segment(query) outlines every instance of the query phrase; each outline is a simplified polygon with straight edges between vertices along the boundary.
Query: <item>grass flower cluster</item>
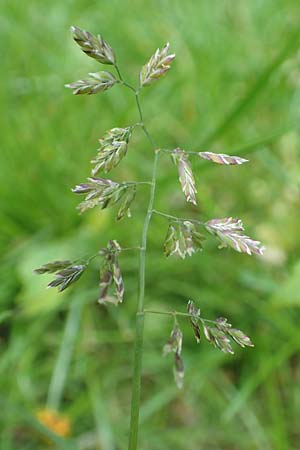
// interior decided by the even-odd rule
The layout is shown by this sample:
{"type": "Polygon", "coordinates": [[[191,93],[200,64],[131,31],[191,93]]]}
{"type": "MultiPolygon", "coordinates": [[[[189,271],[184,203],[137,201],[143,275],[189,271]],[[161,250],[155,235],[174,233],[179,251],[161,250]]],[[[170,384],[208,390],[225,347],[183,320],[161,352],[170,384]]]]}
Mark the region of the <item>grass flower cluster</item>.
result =
{"type": "MultiPolygon", "coordinates": [[[[166,256],[191,257],[195,252],[203,250],[203,244],[207,236],[211,235],[219,242],[220,248],[229,247],[240,253],[261,255],[263,251],[261,243],[245,235],[242,220],[230,217],[201,219],[180,218],[154,209],[157,173],[159,158],[170,155],[177,169],[181,190],[187,202],[197,206],[197,189],[192,166],[192,158],[196,156],[206,160],[207,164],[214,163],[222,165],[240,165],[246,163],[246,159],[237,156],[207,151],[190,152],[180,148],[170,149],[162,149],[157,146],[145,123],[140,102],[140,91],[157,83],[170,69],[176,54],[170,54],[169,43],[154,53],[140,71],[138,87],[134,87],[123,79],[114,50],[100,35],[96,36],[77,27],[71,27],[73,38],[83,52],[97,62],[114,68],[116,72],[104,71],[90,73],[82,79],[65,85],[76,95],[97,94],[117,86],[130,89],[137,103],[138,121],[130,125],[110,128],[99,141],[100,145],[95,156],[92,160],[93,167],[87,181],[80,183],[73,189],[73,193],[86,196],[78,206],[80,213],[92,208],[104,209],[117,206],[116,220],[131,217],[136,194],[141,184],[149,185],[150,191],[139,248],[139,286],[136,313],[136,323],[131,415],[129,439],[129,450],[136,450],[138,446],[138,436],[144,328],[144,314],[166,314],[173,317],[174,323],[170,337],[163,349],[163,355],[174,354],[174,375],[177,386],[182,388],[184,380],[184,364],[182,356],[183,334],[178,321],[179,317],[189,321],[197,343],[202,342],[202,336],[210,343],[225,353],[233,354],[232,342],[244,348],[253,346],[251,339],[240,330],[235,328],[224,318],[218,318],[213,321],[203,318],[197,305],[187,298],[187,312],[165,311],[154,311],[146,309],[144,304],[145,290],[145,276],[147,241],[150,222],[153,215],[160,215],[166,220],[166,236],[163,251],[166,256]],[[108,174],[118,165],[124,162],[127,152],[131,150],[131,135],[141,130],[152,147],[153,157],[152,178],[141,182],[125,181],[116,182],[108,178],[99,178],[100,173],[108,174]]],[[[116,240],[111,240],[91,258],[83,258],[76,261],[56,261],[45,264],[35,271],[39,274],[54,273],[54,279],[50,282],[49,287],[57,287],[59,291],[63,291],[77,281],[88,267],[90,262],[98,257],[102,259],[99,282],[100,288],[98,300],[101,305],[112,303],[118,306],[126,296],[126,291],[119,260],[119,254],[124,250],[116,240]]]]}

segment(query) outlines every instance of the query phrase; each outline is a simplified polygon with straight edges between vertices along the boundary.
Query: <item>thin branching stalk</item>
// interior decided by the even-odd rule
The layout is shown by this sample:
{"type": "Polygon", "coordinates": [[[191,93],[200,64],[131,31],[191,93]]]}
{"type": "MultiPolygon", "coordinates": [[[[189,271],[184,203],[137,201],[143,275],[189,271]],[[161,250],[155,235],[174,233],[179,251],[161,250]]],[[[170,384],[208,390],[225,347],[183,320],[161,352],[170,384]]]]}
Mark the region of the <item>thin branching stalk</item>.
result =
{"type": "Polygon", "coordinates": [[[153,209],[152,212],[157,215],[161,216],[176,222],[183,222],[187,220],[194,223],[201,225],[205,225],[205,223],[199,220],[195,219],[188,218],[183,218],[175,216],[161,212],[157,210],[153,209]]]}
{"type": "MultiPolygon", "coordinates": [[[[200,229],[213,236],[219,241],[219,248],[230,247],[237,252],[252,255],[261,255],[264,249],[261,243],[244,234],[244,226],[241,219],[229,217],[214,218],[204,222],[197,219],[186,219],[155,210],[154,205],[158,162],[160,151],[169,154],[174,162],[183,194],[187,202],[197,206],[197,189],[190,156],[194,155],[211,163],[230,166],[240,165],[249,161],[238,156],[208,151],[194,152],[186,151],[178,147],[172,150],[166,149],[159,149],[145,124],[140,101],[140,90],[155,83],[168,72],[176,54],[169,54],[169,43],[157,50],[140,70],[138,88],[133,87],[124,80],[117,64],[115,52],[100,34],[96,36],[78,27],[71,27],[73,38],[84,53],[98,62],[115,68],[117,76],[107,70],[90,73],[84,78],[66,85],[76,95],[93,95],[110,89],[117,85],[127,87],[134,95],[140,121],[124,128],[111,128],[99,141],[100,145],[95,156],[91,162],[94,166],[87,182],[76,185],[72,192],[77,195],[85,194],[85,200],[78,205],[80,213],[95,207],[102,209],[119,204],[116,219],[120,220],[124,217],[131,217],[131,207],[139,185],[150,185],[150,194],[139,246],[123,248],[116,240],[109,240],[106,247],[100,249],[98,253],[89,257],[73,260],[57,260],[44,264],[34,271],[38,274],[54,274],[54,278],[47,286],[62,292],[77,281],[96,257],[101,257],[98,304],[111,304],[118,305],[123,302],[125,288],[118,255],[123,251],[132,250],[139,250],[139,275],[135,325],[135,336],[130,426],[128,450],[137,450],[138,441],[144,328],[145,314],[161,314],[173,317],[173,328],[168,341],[163,348],[163,355],[172,354],[174,379],[179,389],[184,385],[184,362],[182,356],[183,333],[177,318],[188,319],[197,344],[204,336],[206,340],[224,353],[233,354],[232,342],[242,347],[254,347],[251,339],[240,330],[233,327],[226,318],[220,317],[213,321],[203,318],[200,310],[192,300],[187,301],[187,312],[167,311],[157,311],[144,308],[147,243],[149,226],[153,213],[167,220],[167,231],[163,248],[166,257],[175,255],[184,258],[192,256],[196,252],[202,251],[205,238],[200,229]],[[96,176],[101,172],[108,173],[120,163],[126,155],[131,134],[136,127],[141,127],[154,152],[151,181],[129,181],[117,182],[110,179],[96,176]]],[[[81,305],[73,302],[60,352],[49,389],[48,406],[58,409],[62,395],[68,365],[70,361],[76,330],[79,324],[81,305]]]]}
{"type": "MultiPolygon", "coordinates": [[[[178,317],[192,318],[195,316],[192,314],[175,311],[162,311],[154,310],[144,309],[143,314],[151,314],[166,315],[175,317],[179,316],[178,317]]],[[[205,319],[199,316],[199,320],[204,323],[206,322],[209,323],[216,323],[216,321],[205,319]]]]}

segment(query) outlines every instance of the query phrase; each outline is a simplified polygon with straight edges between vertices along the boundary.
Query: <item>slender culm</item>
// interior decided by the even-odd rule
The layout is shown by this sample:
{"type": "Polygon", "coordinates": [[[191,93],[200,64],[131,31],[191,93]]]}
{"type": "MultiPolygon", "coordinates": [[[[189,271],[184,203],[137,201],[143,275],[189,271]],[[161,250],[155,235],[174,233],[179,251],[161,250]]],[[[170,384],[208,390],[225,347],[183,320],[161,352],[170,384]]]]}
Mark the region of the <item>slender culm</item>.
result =
{"type": "Polygon", "coordinates": [[[156,176],[159,153],[157,149],[155,152],[152,175],[152,182],[148,208],[143,228],[140,253],[139,280],[139,287],[137,307],[136,320],[135,353],[134,351],[134,370],[132,386],[132,394],[131,417],[130,425],[129,446],[129,450],[137,449],[139,411],[140,401],[141,379],[143,345],[144,323],[144,303],[145,281],[145,268],[146,260],[147,238],[148,230],[153,210],[156,180],[156,176]]]}

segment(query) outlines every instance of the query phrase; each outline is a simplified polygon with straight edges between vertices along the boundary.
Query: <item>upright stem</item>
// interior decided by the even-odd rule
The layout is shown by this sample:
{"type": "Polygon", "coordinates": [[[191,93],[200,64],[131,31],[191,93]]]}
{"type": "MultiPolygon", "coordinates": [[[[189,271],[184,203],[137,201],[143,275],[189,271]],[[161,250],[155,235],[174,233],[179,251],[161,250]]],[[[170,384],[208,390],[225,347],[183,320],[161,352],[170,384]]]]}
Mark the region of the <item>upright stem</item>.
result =
{"type": "Polygon", "coordinates": [[[139,263],[139,287],[136,320],[135,348],[134,355],[134,366],[132,386],[132,392],[131,413],[129,437],[129,450],[137,450],[139,420],[140,400],[141,383],[142,363],[143,346],[144,324],[144,303],[145,281],[145,269],[146,257],[147,237],[149,225],[151,219],[154,201],[156,181],[157,167],[159,153],[156,149],[153,166],[152,175],[152,183],[148,207],[143,227],[139,263]]]}
{"type": "Polygon", "coordinates": [[[131,414],[130,420],[129,441],[128,450],[137,450],[139,422],[140,401],[141,383],[143,346],[144,328],[144,304],[145,282],[145,274],[146,254],[148,230],[153,211],[156,183],[157,168],[159,155],[160,150],[156,148],[155,142],[144,123],[143,115],[139,99],[140,88],[136,89],[132,86],[124,81],[117,65],[115,65],[119,78],[122,84],[134,92],[140,119],[140,124],[155,153],[152,170],[152,174],[150,196],[146,215],[143,226],[139,258],[139,274],[138,295],[136,317],[135,347],[134,352],[134,363],[132,385],[131,414]]]}

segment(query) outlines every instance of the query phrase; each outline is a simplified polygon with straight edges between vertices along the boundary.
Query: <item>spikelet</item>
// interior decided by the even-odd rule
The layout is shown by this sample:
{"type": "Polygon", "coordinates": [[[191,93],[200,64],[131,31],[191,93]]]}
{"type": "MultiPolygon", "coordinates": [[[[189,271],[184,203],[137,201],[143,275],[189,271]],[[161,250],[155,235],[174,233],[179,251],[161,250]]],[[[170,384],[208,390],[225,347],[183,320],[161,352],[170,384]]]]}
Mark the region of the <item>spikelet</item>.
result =
{"type": "Polygon", "coordinates": [[[170,337],[168,341],[165,345],[163,349],[163,354],[164,356],[170,353],[174,353],[174,361],[173,370],[175,382],[178,388],[180,389],[183,387],[184,373],[184,367],[181,355],[183,338],[183,334],[176,321],[175,322],[170,337]]]}
{"type": "Polygon", "coordinates": [[[192,327],[194,334],[197,343],[200,343],[201,339],[201,335],[200,328],[198,321],[198,320],[200,316],[200,309],[196,308],[193,302],[190,300],[187,305],[187,311],[189,315],[190,313],[190,323],[192,327]]]}
{"type": "Polygon", "coordinates": [[[84,264],[78,264],[69,260],[64,261],[56,261],[45,264],[39,268],[35,269],[34,272],[38,274],[44,274],[55,273],[55,278],[48,284],[48,288],[57,287],[59,292],[63,291],[80,278],[83,273],[87,267],[88,263],[84,264]]]}
{"type": "Polygon", "coordinates": [[[168,54],[169,48],[169,42],[161,50],[157,49],[154,55],[153,54],[147,64],[143,66],[140,72],[140,87],[148,86],[162,77],[170,68],[170,63],[175,59],[175,54],[168,54]]]}
{"type": "Polygon", "coordinates": [[[248,160],[237,156],[233,156],[221,153],[205,152],[198,152],[199,156],[204,159],[211,161],[218,164],[225,165],[240,165],[244,163],[248,162],[248,160]]]}
{"type": "Polygon", "coordinates": [[[225,353],[233,354],[234,353],[232,348],[230,338],[242,347],[252,347],[254,346],[251,340],[245,333],[240,330],[233,328],[226,318],[221,317],[215,320],[215,326],[204,326],[204,332],[206,339],[216,347],[225,353]]]}
{"type": "Polygon", "coordinates": [[[189,221],[184,221],[182,222],[170,222],[164,244],[164,253],[168,258],[168,256],[177,255],[184,259],[186,256],[190,256],[194,253],[203,249],[202,243],[205,238],[198,230],[195,224],[189,221]]]}
{"type": "Polygon", "coordinates": [[[117,214],[117,221],[127,214],[130,218],[130,206],[135,197],[136,187],[135,183],[118,183],[111,180],[102,178],[90,177],[88,179],[89,183],[83,183],[76,186],[72,191],[73,193],[80,194],[87,194],[84,201],[79,204],[77,208],[78,208],[81,214],[88,209],[98,206],[101,210],[114,205],[122,200],[123,202],[117,214]]]}
{"type": "Polygon", "coordinates": [[[191,166],[188,155],[189,154],[178,148],[172,151],[173,162],[177,165],[179,175],[179,179],[182,189],[187,201],[193,203],[191,204],[197,205],[196,196],[197,191],[196,189],[195,182],[191,166]]]}
{"type": "Polygon", "coordinates": [[[79,80],[65,85],[65,87],[73,90],[73,95],[81,95],[86,94],[90,95],[105,91],[109,89],[119,82],[112,73],[105,71],[101,71],[94,73],[89,73],[89,77],[85,79],[79,80]]]}
{"type": "Polygon", "coordinates": [[[100,303],[112,303],[116,305],[123,301],[124,293],[124,286],[122,274],[120,269],[118,257],[121,250],[119,243],[115,240],[110,240],[108,243],[107,248],[101,250],[100,252],[104,257],[104,259],[100,271],[100,293],[98,301],[100,303]],[[114,287],[116,289],[112,294],[111,291],[114,287]]]}
{"type": "Polygon", "coordinates": [[[235,219],[231,218],[212,219],[205,224],[208,231],[217,236],[221,243],[220,248],[229,246],[238,252],[245,253],[250,255],[254,254],[261,255],[263,254],[264,248],[260,242],[254,240],[247,236],[243,234],[244,228],[241,220],[235,219]]]}
{"type": "Polygon", "coordinates": [[[95,36],[89,32],[80,28],[76,26],[72,26],[71,31],[74,39],[84,53],[91,57],[95,59],[99,62],[103,64],[108,64],[112,65],[115,64],[116,60],[113,50],[104,40],[101,35],[95,36]]]}
{"type": "Polygon", "coordinates": [[[112,168],[116,167],[126,154],[129,140],[131,133],[132,127],[128,127],[126,128],[114,128],[110,130],[105,134],[103,138],[99,140],[100,146],[97,154],[95,158],[90,162],[96,165],[92,170],[92,175],[95,176],[101,171],[108,173],[112,168]]]}

